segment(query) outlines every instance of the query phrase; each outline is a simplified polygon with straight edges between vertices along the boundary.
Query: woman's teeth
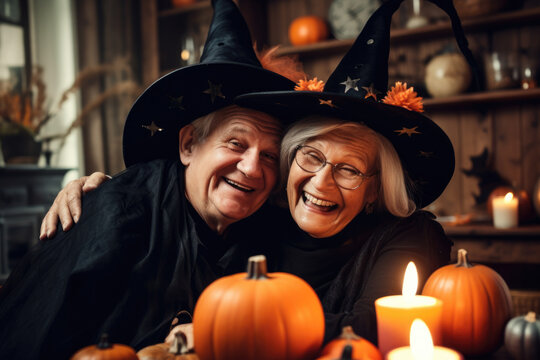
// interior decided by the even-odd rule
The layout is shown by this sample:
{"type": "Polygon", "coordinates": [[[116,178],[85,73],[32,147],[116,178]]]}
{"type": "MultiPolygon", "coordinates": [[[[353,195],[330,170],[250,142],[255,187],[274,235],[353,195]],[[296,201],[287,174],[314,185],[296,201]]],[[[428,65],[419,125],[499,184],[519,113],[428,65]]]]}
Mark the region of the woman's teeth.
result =
{"type": "Polygon", "coordinates": [[[306,192],[304,192],[304,195],[307,200],[312,203],[319,206],[327,207],[331,207],[336,205],[336,203],[320,199],[317,198],[306,192]]]}

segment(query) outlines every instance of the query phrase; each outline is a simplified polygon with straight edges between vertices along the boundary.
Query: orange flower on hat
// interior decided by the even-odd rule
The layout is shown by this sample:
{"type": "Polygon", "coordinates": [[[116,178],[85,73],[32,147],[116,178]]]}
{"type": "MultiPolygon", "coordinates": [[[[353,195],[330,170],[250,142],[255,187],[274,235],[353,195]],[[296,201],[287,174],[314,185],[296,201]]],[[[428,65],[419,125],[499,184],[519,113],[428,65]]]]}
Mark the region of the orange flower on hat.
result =
{"type": "Polygon", "coordinates": [[[418,97],[413,87],[407,88],[407,83],[396,82],[395,86],[392,87],[387,93],[385,97],[382,101],[383,103],[396,106],[399,106],[412,111],[423,112],[423,108],[422,97],[418,97]]]}
{"type": "Polygon", "coordinates": [[[324,88],[325,83],[321,80],[318,80],[316,76],[312,79],[308,80],[299,80],[299,81],[295,87],[294,90],[299,91],[309,91],[322,92],[324,88]]]}

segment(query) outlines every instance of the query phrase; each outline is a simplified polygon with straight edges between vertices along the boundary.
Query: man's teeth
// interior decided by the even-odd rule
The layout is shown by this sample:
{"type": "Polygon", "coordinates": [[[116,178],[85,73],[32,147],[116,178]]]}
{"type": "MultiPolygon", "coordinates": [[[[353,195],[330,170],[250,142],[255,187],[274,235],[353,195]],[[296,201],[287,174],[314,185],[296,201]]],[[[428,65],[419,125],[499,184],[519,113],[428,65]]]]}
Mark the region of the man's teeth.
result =
{"type": "Polygon", "coordinates": [[[306,192],[304,192],[304,194],[307,200],[316,205],[321,206],[329,207],[337,205],[336,204],[336,203],[319,199],[306,192]]]}
{"type": "Polygon", "coordinates": [[[240,190],[248,192],[251,191],[253,191],[253,188],[247,187],[231,180],[226,178],[225,177],[225,181],[232,186],[240,190]]]}

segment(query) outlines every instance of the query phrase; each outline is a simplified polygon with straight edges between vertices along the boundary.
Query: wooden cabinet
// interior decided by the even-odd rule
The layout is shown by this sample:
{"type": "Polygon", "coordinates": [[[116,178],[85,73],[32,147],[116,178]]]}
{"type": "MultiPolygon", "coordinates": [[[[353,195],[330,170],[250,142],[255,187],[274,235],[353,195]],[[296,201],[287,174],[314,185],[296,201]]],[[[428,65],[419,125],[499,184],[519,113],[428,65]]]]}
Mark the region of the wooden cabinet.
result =
{"type": "Polygon", "coordinates": [[[63,178],[69,169],[65,168],[43,168],[31,165],[15,165],[0,167],[0,284],[6,279],[10,271],[17,262],[38,240],[41,221],[45,213],[52,203],[60,190],[63,178]]]}
{"type": "MultiPolygon", "coordinates": [[[[463,214],[483,208],[474,196],[481,193],[479,186],[481,178],[464,174],[464,170],[473,168],[472,158],[481,154],[484,149],[488,150],[487,168],[497,172],[510,183],[531,193],[540,175],[540,128],[538,124],[540,112],[540,88],[526,90],[513,88],[494,91],[482,91],[445,98],[425,99],[426,114],[433,119],[447,132],[455,147],[456,167],[453,179],[443,194],[429,209],[441,215],[463,214]]],[[[311,45],[294,47],[289,45],[287,32],[290,22],[298,16],[310,14],[326,17],[332,0],[236,0],[247,21],[258,47],[282,45],[279,54],[299,56],[309,77],[327,78],[354,40],[330,40],[311,45]]],[[[210,1],[202,0],[190,6],[174,9],[167,0],[141,0],[143,47],[143,75],[147,84],[169,71],[182,65],[180,58],[181,44],[187,34],[202,34],[197,43],[202,44],[212,13],[210,1]]],[[[462,21],[472,50],[481,65],[484,54],[498,52],[513,54],[517,58],[516,69],[527,60],[533,62],[534,69],[540,69],[540,42],[536,38],[540,31],[540,0],[525,0],[522,9],[462,21]]],[[[394,15],[389,66],[390,79],[402,80],[414,85],[422,94],[425,64],[428,59],[448,43],[455,43],[447,16],[438,8],[434,7],[436,22],[424,27],[404,30],[401,25],[406,14],[408,2],[394,15]]]]}

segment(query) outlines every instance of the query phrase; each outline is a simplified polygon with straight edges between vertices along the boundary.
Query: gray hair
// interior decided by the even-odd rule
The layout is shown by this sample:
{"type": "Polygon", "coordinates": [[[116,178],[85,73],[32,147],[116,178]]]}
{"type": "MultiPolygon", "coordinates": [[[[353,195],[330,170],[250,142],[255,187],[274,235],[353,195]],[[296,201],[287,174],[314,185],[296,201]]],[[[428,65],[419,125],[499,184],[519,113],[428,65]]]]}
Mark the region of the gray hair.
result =
{"type": "Polygon", "coordinates": [[[398,217],[407,217],[417,209],[415,203],[410,199],[408,189],[412,191],[412,183],[404,172],[398,155],[395,149],[388,139],[365,125],[354,122],[347,122],[339,119],[313,115],[298,121],[289,128],[282,141],[280,165],[282,186],[285,186],[291,165],[294,158],[297,146],[302,145],[313,139],[328,136],[332,136],[352,142],[356,141],[360,136],[371,139],[377,145],[377,169],[371,173],[378,171],[379,186],[377,199],[375,203],[375,211],[387,211],[398,217]]]}
{"type": "Polygon", "coordinates": [[[194,129],[194,135],[196,143],[203,143],[206,139],[212,132],[216,128],[218,123],[222,117],[220,114],[222,109],[216,110],[218,111],[213,111],[208,114],[198,118],[191,123],[194,129]]]}

